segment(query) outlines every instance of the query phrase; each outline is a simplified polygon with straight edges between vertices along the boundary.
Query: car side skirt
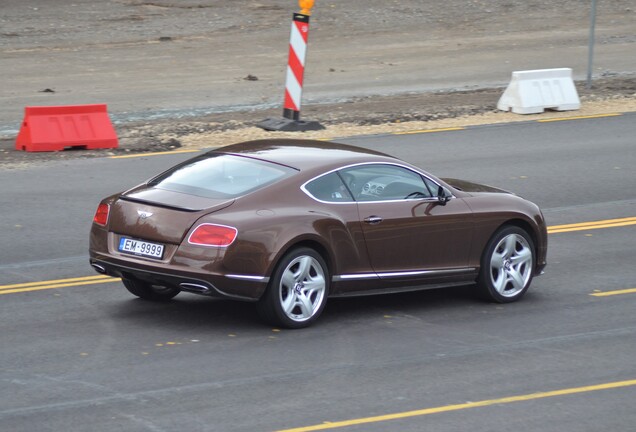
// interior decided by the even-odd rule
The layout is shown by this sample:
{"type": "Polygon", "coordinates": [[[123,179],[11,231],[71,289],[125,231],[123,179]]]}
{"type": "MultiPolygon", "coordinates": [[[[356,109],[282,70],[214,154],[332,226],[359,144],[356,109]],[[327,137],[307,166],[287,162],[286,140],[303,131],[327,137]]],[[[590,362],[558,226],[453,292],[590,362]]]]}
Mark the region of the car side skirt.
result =
{"type": "Polygon", "coordinates": [[[478,269],[473,267],[465,268],[392,272],[349,274],[337,275],[332,280],[335,286],[330,295],[332,297],[346,297],[370,295],[385,294],[423,290],[465,285],[474,283],[478,275],[478,269]]]}
{"type": "Polygon", "coordinates": [[[406,271],[394,272],[372,273],[346,274],[333,276],[332,280],[335,282],[354,280],[373,279],[378,278],[382,279],[395,278],[409,278],[426,277],[447,276],[455,274],[472,273],[476,272],[477,268],[471,267],[469,268],[434,270],[406,271]]]}
{"type": "Polygon", "coordinates": [[[343,291],[336,294],[330,295],[330,297],[358,297],[374,295],[379,295],[401,293],[428,290],[470,285],[475,283],[470,281],[462,281],[460,282],[448,282],[431,284],[411,285],[389,288],[371,290],[361,291],[350,291],[352,292],[343,291]]]}

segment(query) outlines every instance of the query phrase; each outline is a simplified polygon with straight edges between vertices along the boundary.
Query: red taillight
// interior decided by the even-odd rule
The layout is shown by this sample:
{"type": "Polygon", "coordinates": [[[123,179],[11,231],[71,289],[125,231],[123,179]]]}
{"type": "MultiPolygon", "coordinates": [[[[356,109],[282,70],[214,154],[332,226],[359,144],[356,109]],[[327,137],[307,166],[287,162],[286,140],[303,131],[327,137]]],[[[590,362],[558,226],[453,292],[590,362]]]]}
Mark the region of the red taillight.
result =
{"type": "Polygon", "coordinates": [[[104,226],[107,224],[109,213],[109,205],[103,203],[98,206],[98,207],[94,216],[93,222],[99,225],[104,226]]]}
{"type": "Polygon", "coordinates": [[[191,244],[206,246],[225,247],[230,245],[235,239],[238,232],[235,228],[223,225],[209,224],[200,224],[193,232],[187,241],[191,244]]]}

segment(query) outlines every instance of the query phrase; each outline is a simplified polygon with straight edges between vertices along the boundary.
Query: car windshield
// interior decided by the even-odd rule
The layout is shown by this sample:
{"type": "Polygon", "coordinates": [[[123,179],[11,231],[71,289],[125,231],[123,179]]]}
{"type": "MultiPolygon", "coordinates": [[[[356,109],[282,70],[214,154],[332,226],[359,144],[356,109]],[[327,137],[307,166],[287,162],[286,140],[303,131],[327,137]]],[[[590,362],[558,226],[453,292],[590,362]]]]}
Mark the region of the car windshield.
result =
{"type": "Polygon", "coordinates": [[[208,198],[234,198],[252,192],[293,174],[297,170],[269,162],[234,155],[220,154],[209,154],[188,161],[160,175],[149,182],[149,186],[161,189],[185,193],[208,198]]]}

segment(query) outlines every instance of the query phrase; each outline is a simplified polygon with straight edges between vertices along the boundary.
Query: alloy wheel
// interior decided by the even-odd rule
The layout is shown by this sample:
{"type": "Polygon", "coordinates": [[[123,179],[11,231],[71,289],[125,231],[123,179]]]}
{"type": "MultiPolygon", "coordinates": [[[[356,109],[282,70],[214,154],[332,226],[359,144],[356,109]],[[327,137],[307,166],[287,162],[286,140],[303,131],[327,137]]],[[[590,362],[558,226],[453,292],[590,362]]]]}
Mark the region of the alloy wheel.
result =
{"type": "Polygon", "coordinates": [[[290,319],[296,322],[302,322],[308,320],[313,317],[323,303],[327,285],[325,277],[325,271],[317,259],[311,256],[306,255],[302,255],[291,260],[282,273],[279,290],[279,298],[281,307],[286,316],[290,319]]]}
{"type": "Polygon", "coordinates": [[[490,259],[490,275],[492,286],[501,296],[509,298],[515,296],[525,289],[528,284],[532,274],[533,264],[533,255],[531,247],[526,239],[522,236],[515,233],[507,235],[500,240],[495,247],[490,259]]]}

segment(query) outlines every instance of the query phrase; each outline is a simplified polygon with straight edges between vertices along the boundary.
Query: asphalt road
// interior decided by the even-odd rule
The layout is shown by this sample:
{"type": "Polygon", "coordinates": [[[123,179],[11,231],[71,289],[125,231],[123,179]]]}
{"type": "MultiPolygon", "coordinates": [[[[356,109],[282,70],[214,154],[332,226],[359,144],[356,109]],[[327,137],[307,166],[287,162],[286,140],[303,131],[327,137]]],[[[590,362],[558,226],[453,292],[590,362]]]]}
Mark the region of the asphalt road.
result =
{"type": "Polygon", "coordinates": [[[467,178],[512,190],[540,204],[550,226],[569,224],[564,232],[550,234],[547,274],[538,277],[522,302],[504,306],[480,302],[471,297],[471,287],[388,296],[332,300],[316,326],[298,331],[275,330],[258,322],[253,305],[182,294],[169,304],[149,304],[130,296],[119,282],[100,282],[87,263],[87,235],[94,210],[101,197],[128,187],[191,155],[149,156],[124,159],[110,158],[51,162],[26,169],[0,171],[0,239],[0,305],[3,327],[0,337],[0,431],[272,431],[315,426],[345,431],[620,431],[633,430],[636,419],[633,401],[636,394],[636,293],[618,291],[636,288],[636,155],[633,136],[636,113],[606,118],[478,127],[446,132],[362,137],[339,140],[392,153],[444,177],[467,178]],[[594,229],[575,230],[570,224],[608,220],[594,229]]]}

